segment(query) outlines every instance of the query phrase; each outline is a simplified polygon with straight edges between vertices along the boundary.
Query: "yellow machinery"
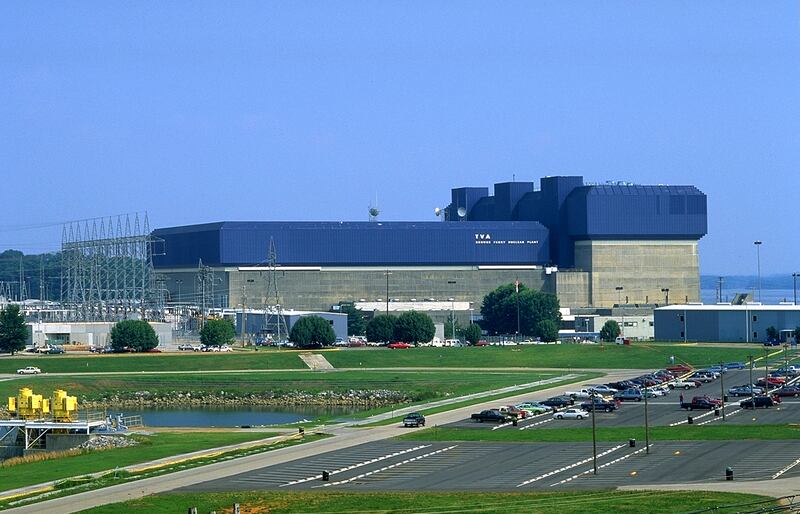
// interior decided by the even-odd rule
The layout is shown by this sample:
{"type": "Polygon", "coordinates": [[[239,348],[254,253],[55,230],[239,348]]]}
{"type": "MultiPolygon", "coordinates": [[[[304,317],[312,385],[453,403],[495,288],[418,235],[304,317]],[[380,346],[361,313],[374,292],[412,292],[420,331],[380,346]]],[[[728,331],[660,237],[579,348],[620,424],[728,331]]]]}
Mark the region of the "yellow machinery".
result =
{"type": "Polygon", "coordinates": [[[58,422],[74,422],[77,418],[77,398],[74,396],[68,396],[66,391],[62,390],[55,390],[53,394],[52,405],[53,419],[58,422]]]}
{"type": "Polygon", "coordinates": [[[50,400],[42,398],[42,395],[33,394],[33,391],[29,388],[21,388],[16,398],[12,397],[8,397],[8,404],[9,412],[16,413],[17,417],[23,419],[39,419],[50,413],[50,400]]]}

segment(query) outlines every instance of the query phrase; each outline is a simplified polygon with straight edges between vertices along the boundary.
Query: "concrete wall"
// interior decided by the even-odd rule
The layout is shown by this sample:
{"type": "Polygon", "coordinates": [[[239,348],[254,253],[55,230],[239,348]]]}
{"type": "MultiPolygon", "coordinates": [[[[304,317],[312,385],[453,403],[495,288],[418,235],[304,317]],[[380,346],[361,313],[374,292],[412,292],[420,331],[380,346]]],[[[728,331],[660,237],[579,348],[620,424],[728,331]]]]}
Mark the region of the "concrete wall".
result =
{"type": "Polygon", "coordinates": [[[629,304],[665,303],[665,293],[660,289],[669,288],[670,303],[696,302],[700,299],[699,265],[696,241],[578,241],[575,245],[575,260],[576,268],[590,271],[590,281],[588,289],[591,307],[607,307],[618,303],[629,304]],[[617,292],[615,287],[623,287],[623,291],[617,292]]]}
{"type": "MultiPolygon", "coordinates": [[[[480,269],[476,267],[405,267],[401,268],[389,268],[389,298],[401,301],[420,300],[433,297],[439,302],[453,297],[459,302],[472,302],[475,313],[479,311],[484,296],[499,286],[514,282],[517,278],[528,287],[555,293],[554,279],[546,275],[543,269],[480,269]]],[[[385,301],[387,294],[385,268],[324,268],[312,270],[290,270],[278,272],[278,287],[283,307],[301,310],[325,311],[342,301],[374,301],[378,299],[385,301]]],[[[247,308],[262,308],[266,301],[266,286],[267,272],[254,271],[224,270],[216,270],[216,275],[226,275],[225,281],[229,286],[229,296],[225,299],[228,308],[241,308],[244,295],[247,308]]],[[[166,283],[171,295],[177,295],[177,279],[183,280],[181,295],[186,298],[186,284],[192,274],[185,272],[165,272],[168,279],[166,283]]]]}
{"type": "Polygon", "coordinates": [[[555,282],[555,291],[559,299],[560,307],[584,307],[590,305],[591,301],[591,274],[584,271],[559,271],[553,274],[553,278],[555,282]]]}
{"type": "Polygon", "coordinates": [[[74,448],[89,440],[91,436],[87,434],[46,434],[45,437],[46,451],[61,451],[74,448]]]}

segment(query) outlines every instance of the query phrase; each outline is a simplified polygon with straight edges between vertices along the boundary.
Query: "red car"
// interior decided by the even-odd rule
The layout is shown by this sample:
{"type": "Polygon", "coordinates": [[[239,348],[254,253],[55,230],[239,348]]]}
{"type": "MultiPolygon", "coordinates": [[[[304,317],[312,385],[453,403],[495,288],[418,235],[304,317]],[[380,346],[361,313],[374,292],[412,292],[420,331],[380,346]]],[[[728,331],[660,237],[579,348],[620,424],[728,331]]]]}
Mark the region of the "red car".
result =
{"type": "Polygon", "coordinates": [[[675,365],[667,366],[665,369],[670,372],[674,374],[676,373],[681,374],[690,372],[693,368],[690,367],[685,365],[679,364],[681,365],[675,365]]]}
{"type": "MultiPolygon", "coordinates": [[[[768,377],[766,380],[770,386],[782,386],[786,382],[786,378],[776,377],[768,377]]],[[[762,377],[757,380],[756,385],[763,386],[765,382],[764,378],[762,377]]]]}
{"type": "Polygon", "coordinates": [[[406,349],[414,347],[411,344],[403,342],[396,342],[388,345],[387,346],[388,348],[393,349],[406,349]]]}
{"type": "Polygon", "coordinates": [[[489,346],[489,344],[488,342],[484,340],[479,340],[481,341],[476,342],[474,346],[479,347],[489,346]]]}

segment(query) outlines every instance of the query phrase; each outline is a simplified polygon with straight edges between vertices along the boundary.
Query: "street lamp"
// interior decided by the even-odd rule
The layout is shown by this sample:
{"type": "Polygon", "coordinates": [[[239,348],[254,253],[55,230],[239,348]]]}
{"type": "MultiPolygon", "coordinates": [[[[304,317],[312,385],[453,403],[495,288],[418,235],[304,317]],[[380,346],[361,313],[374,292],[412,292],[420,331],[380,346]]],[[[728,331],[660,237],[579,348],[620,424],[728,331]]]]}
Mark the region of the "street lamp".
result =
{"type": "Polygon", "coordinates": [[[748,356],[749,362],[750,384],[751,396],[751,400],[754,411],[755,409],[754,391],[753,372],[753,355],[748,356]]]}
{"type": "Polygon", "coordinates": [[[795,305],[797,305],[797,278],[800,274],[798,273],[792,273],[793,282],[794,304],[795,305]]]}
{"type": "Polygon", "coordinates": [[[591,414],[592,424],[592,431],[593,453],[593,474],[597,475],[597,459],[596,436],[596,408],[595,401],[597,393],[593,390],[590,391],[592,406],[592,410],[591,414]]]}
{"type": "MultiPolygon", "coordinates": [[[[451,338],[456,340],[455,322],[454,309],[454,305],[455,297],[448,298],[451,302],[451,323],[452,329],[451,338]]],[[[457,281],[453,280],[447,281],[448,285],[455,285],[457,281]]]]}
{"type": "Polygon", "coordinates": [[[723,372],[725,368],[722,361],[719,365],[720,367],[720,376],[721,394],[722,406],[721,404],[722,410],[722,420],[725,421],[725,402],[726,398],[724,384],[724,374],[723,372]]]}
{"type": "Polygon", "coordinates": [[[388,316],[389,312],[389,276],[393,273],[388,270],[387,269],[384,273],[384,274],[386,278],[386,313],[388,316]]]}
{"type": "Polygon", "coordinates": [[[649,454],[649,432],[648,409],[648,387],[645,381],[644,396],[645,408],[644,412],[645,426],[645,436],[646,450],[646,454],[649,454]]]}
{"type": "Polygon", "coordinates": [[[764,362],[765,364],[765,375],[764,379],[765,383],[765,390],[768,397],[769,394],[769,387],[770,385],[768,379],[769,378],[768,373],[768,363],[769,349],[770,348],[766,347],[764,348],[765,354],[764,362]]]}
{"type": "Polygon", "coordinates": [[[758,288],[758,300],[759,304],[762,300],[761,293],[761,285],[760,262],[760,247],[763,241],[757,240],[753,242],[756,247],[757,253],[757,266],[758,288]]]}
{"type": "Polygon", "coordinates": [[[624,336],[625,317],[624,310],[621,306],[621,292],[625,289],[621,286],[616,286],[615,289],[617,291],[618,299],[618,304],[617,304],[620,308],[622,312],[622,327],[620,331],[620,334],[624,336]]]}
{"type": "Polygon", "coordinates": [[[669,305],[669,293],[670,289],[668,288],[661,288],[661,292],[665,293],[665,304],[668,305],[669,305]]]}

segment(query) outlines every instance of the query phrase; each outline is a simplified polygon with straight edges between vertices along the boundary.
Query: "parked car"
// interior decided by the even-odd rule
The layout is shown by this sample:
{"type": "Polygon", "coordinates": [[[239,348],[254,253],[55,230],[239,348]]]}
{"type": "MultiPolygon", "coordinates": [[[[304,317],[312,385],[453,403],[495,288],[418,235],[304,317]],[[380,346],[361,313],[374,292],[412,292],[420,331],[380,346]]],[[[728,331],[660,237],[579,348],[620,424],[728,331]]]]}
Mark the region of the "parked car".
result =
{"type": "Polygon", "coordinates": [[[503,423],[511,421],[511,418],[502,413],[496,409],[491,409],[487,410],[484,410],[478,413],[471,414],[471,419],[478,422],[483,422],[487,421],[503,423]]]}
{"type": "Polygon", "coordinates": [[[724,366],[715,365],[717,366],[712,366],[708,368],[706,368],[706,371],[708,371],[719,374],[721,373],[725,373],[727,372],[727,368],[723,365],[724,366]]]}
{"type": "Polygon", "coordinates": [[[690,411],[697,409],[708,409],[708,410],[717,408],[720,404],[716,402],[709,398],[702,396],[692,398],[690,402],[682,402],[680,405],[681,408],[686,409],[690,411]]]}
{"type": "Polygon", "coordinates": [[[767,382],[771,388],[775,387],[782,386],[786,381],[786,379],[782,377],[768,377],[766,378],[762,377],[757,380],[756,384],[760,386],[764,386],[767,382]]]}
{"type": "Polygon", "coordinates": [[[566,391],[563,396],[570,396],[573,400],[580,399],[586,399],[591,397],[592,391],[588,388],[582,388],[575,391],[566,391]]]}
{"type": "Polygon", "coordinates": [[[565,409],[567,410],[557,412],[553,414],[553,418],[558,420],[567,419],[574,419],[581,420],[590,416],[592,413],[579,409],[565,409]]]}
{"type": "Polygon", "coordinates": [[[611,412],[617,409],[617,404],[613,401],[601,400],[595,399],[594,403],[590,399],[580,404],[580,408],[585,411],[593,412],[595,409],[600,411],[611,412]]]}
{"type": "Polygon", "coordinates": [[[41,369],[37,367],[31,366],[27,366],[27,367],[19,369],[17,369],[16,373],[19,374],[39,374],[41,373],[41,369]]]}
{"type": "Polygon", "coordinates": [[[689,379],[705,383],[713,382],[717,378],[713,374],[701,372],[697,372],[689,377],[689,379]]]}
{"type": "Polygon", "coordinates": [[[640,401],[644,398],[642,393],[639,389],[631,388],[614,394],[613,399],[621,401],[640,401]]]}
{"type": "Polygon", "coordinates": [[[552,410],[551,407],[538,402],[524,402],[517,405],[516,407],[522,410],[526,410],[530,412],[534,415],[543,413],[552,410]]]}
{"type": "Polygon", "coordinates": [[[745,369],[746,367],[745,363],[741,362],[730,362],[723,365],[728,369],[745,369]]]}
{"type": "Polygon", "coordinates": [[[181,344],[177,346],[178,350],[185,351],[193,351],[194,349],[194,345],[186,343],[187,344],[181,344]]]}
{"type": "Polygon", "coordinates": [[[612,395],[619,391],[619,390],[604,384],[594,385],[587,386],[587,389],[602,394],[607,394],[612,395]]]}
{"type": "Polygon", "coordinates": [[[729,396],[737,397],[744,396],[750,396],[754,394],[763,394],[763,389],[759,387],[753,387],[744,385],[730,388],[727,392],[729,396]]]}
{"type": "Polygon", "coordinates": [[[794,385],[789,386],[784,386],[773,393],[781,397],[788,397],[792,396],[795,397],[800,396],[800,386],[794,385]]]}
{"type": "Polygon", "coordinates": [[[540,403],[550,407],[557,408],[569,406],[574,404],[574,400],[567,396],[557,396],[546,399],[540,403]]]}
{"type": "Polygon", "coordinates": [[[754,401],[755,399],[755,407],[757,408],[761,407],[768,408],[773,406],[775,402],[773,400],[770,396],[758,396],[748,399],[742,400],[739,404],[741,408],[746,409],[753,409],[754,401]]]}
{"type": "Polygon", "coordinates": [[[780,346],[780,342],[775,340],[768,340],[763,343],[763,346],[767,347],[771,347],[780,346]]]}
{"type": "Polygon", "coordinates": [[[162,353],[162,350],[161,350],[157,348],[152,348],[148,350],[147,349],[147,353],[162,353]]]}
{"type": "Polygon", "coordinates": [[[497,409],[502,413],[508,416],[513,418],[522,419],[526,417],[526,412],[512,405],[508,405],[506,406],[502,406],[497,409]]]}
{"type": "Polygon", "coordinates": [[[223,345],[219,347],[219,351],[222,352],[231,352],[233,351],[231,347],[227,345],[223,345]]]}
{"type": "Polygon", "coordinates": [[[47,350],[47,354],[52,354],[50,355],[57,354],[64,354],[65,350],[61,347],[57,346],[52,346],[47,350]]]}
{"type": "Polygon", "coordinates": [[[675,373],[682,374],[690,372],[693,368],[689,366],[681,364],[677,364],[679,365],[675,365],[667,366],[665,369],[670,372],[675,373]]]}
{"type": "Polygon", "coordinates": [[[413,412],[404,417],[403,422],[404,427],[408,427],[415,426],[413,427],[425,426],[425,418],[422,414],[417,412],[413,412]]]}
{"type": "Polygon", "coordinates": [[[406,349],[414,347],[411,344],[403,342],[396,342],[387,345],[387,348],[394,349],[406,349]]]}

